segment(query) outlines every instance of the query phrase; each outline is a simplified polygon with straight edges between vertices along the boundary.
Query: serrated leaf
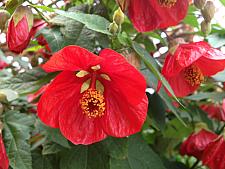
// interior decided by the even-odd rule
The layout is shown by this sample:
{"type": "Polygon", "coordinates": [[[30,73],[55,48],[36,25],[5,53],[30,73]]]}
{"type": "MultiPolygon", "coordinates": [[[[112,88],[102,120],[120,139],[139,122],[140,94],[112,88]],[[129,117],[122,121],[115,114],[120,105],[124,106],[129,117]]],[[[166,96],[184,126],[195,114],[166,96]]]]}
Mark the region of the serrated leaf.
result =
{"type": "Polygon", "coordinates": [[[34,124],[34,116],[18,113],[20,112],[13,111],[9,111],[11,112],[6,112],[3,119],[4,123],[4,139],[7,152],[10,162],[10,166],[14,169],[32,169],[32,161],[30,149],[30,144],[29,146],[28,140],[30,137],[31,126],[34,124]]]}
{"type": "Polygon", "coordinates": [[[150,148],[146,142],[144,142],[139,134],[137,134],[130,137],[129,136],[128,143],[128,155],[126,159],[116,159],[114,158],[110,159],[110,169],[115,169],[119,168],[124,169],[165,169],[165,168],[161,160],[157,154],[150,148]]]}
{"type": "Polygon", "coordinates": [[[109,156],[105,153],[100,144],[93,144],[95,145],[85,146],[75,146],[71,149],[63,152],[61,155],[60,165],[60,169],[109,169],[109,156]]]}
{"type": "MultiPolygon", "coordinates": [[[[21,73],[9,79],[0,81],[0,89],[10,89],[15,91],[19,93],[20,94],[24,94],[32,92],[40,88],[40,87],[42,83],[41,81],[44,80],[41,78],[45,78],[48,76],[42,69],[38,68],[36,69],[32,69],[27,71],[23,73],[21,73]]],[[[47,83],[43,81],[43,85],[45,83],[47,83]]]]}

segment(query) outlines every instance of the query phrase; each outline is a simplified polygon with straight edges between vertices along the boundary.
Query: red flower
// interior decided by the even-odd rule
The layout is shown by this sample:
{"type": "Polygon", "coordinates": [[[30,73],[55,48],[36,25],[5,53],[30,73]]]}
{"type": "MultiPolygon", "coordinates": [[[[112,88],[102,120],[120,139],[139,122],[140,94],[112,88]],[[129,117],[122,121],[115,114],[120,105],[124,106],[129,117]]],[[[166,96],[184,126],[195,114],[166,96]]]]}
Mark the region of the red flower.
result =
{"type": "Polygon", "coordinates": [[[100,56],[97,56],[83,48],[76,46],[68,46],[53,55],[47,63],[43,67],[46,72],[62,71],[53,81],[48,87],[38,103],[38,115],[43,122],[47,125],[55,128],[59,128],[65,137],[75,144],[90,144],[102,140],[108,135],[116,137],[123,137],[139,132],[145,120],[148,106],[147,99],[145,94],[146,84],[144,77],[132,66],[129,64],[123,56],[110,49],[105,49],[101,51],[100,56]]]}
{"type": "Polygon", "coordinates": [[[225,98],[223,101],[223,105],[213,105],[215,104],[207,105],[203,105],[202,104],[201,109],[207,113],[210,118],[213,118],[221,121],[225,121],[225,98]]]}
{"type": "Polygon", "coordinates": [[[176,25],[185,17],[188,9],[189,4],[189,0],[130,0],[130,5],[129,3],[128,10],[129,16],[136,29],[140,32],[144,32],[151,31],[157,29],[161,29],[176,25]]]}
{"type": "Polygon", "coordinates": [[[218,137],[217,135],[213,133],[203,129],[200,132],[191,134],[182,144],[180,148],[180,151],[181,155],[186,155],[193,156],[199,159],[201,159],[203,152],[208,144],[218,137]]]}
{"type": "Polygon", "coordinates": [[[28,45],[30,40],[29,29],[27,19],[25,15],[17,24],[15,24],[13,18],[10,20],[7,33],[7,42],[9,50],[16,53],[21,53],[28,45]]]}
{"type": "Polygon", "coordinates": [[[33,26],[30,32],[30,36],[32,37],[35,36],[35,35],[38,31],[42,29],[48,25],[45,21],[39,19],[35,19],[34,22],[33,26]]]}
{"type": "Polygon", "coordinates": [[[1,133],[0,135],[0,169],[8,169],[9,167],[9,162],[6,152],[2,137],[1,133]]]}
{"type": "Polygon", "coordinates": [[[4,60],[0,60],[0,70],[1,70],[8,66],[8,65],[4,60]]]}
{"type": "Polygon", "coordinates": [[[225,142],[223,137],[221,135],[221,137],[213,142],[210,143],[206,148],[203,154],[202,159],[203,164],[207,166],[211,169],[224,169],[225,167],[225,154],[224,156],[225,148],[225,142]]]}
{"type": "Polygon", "coordinates": [[[211,47],[205,42],[194,42],[196,43],[183,44],[179,45],[174,54],[168,53],[166,57],[164,65],[162,69],[162,73],[168,81],[172,88],[176,96],[181,97],[187,96],[189,94],[193,93],[200,85],[204,80],[204,76],[211,76],[224,69],[225,67],[225,55],[220,51],[211,47]]]}

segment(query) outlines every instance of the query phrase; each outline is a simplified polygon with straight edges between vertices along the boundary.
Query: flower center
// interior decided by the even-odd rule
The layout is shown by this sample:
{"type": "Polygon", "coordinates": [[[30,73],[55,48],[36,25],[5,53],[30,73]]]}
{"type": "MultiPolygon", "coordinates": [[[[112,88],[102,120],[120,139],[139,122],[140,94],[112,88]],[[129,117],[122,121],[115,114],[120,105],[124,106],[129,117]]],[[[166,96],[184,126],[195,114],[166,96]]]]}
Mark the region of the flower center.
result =
{"type": "Polygon", "coordinates": [[[184,77],[187,82],[192,86],[199,85],[204,81],[204,77],[200,69],[201,68],[199,68],[196,66],[192,65],[188,67],[184,70],[184,77]]]}
{"type": "Polygon", "coordinates": [[[177,0],[158,0],[159,4],[163,7],[167,7],[170,8],[174,6],[176,4],[177,0]]]}
{"type": "Polygon", "coordinates": [[[86,115],[90,118],[95,118],[103,116],[105,113],[106,105],[104,97],[99,91],[95,89],[89,88],[83,94],[82,99],[81,97],[80,102],[81,109],[82,109],[84,114],[86,115]]]}

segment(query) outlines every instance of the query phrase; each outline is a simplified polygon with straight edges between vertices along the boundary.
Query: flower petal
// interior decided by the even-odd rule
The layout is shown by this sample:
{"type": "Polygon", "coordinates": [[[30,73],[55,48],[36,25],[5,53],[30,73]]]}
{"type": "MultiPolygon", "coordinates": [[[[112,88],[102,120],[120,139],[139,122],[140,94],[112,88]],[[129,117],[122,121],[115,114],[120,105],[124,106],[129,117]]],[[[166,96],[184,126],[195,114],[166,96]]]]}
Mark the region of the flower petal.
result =
{"type": "Polygon", "coordinates": [[[111,79],[110,84],[111,88],[115,88],[116,89],[124,96],[126,100],[133,104],[139,104],[143,97],[145,96],[146,82],[144,77],[138,70],[128,63],[126,59],[121,55],[114,51],[110,49],[105,49],[101,51],[100,56],[104,58],[105,59],[102,63],[101,65],[101,69],[102,73],[107,74],[110,78],[111,79]]]}
{"type": "Polygon", "coordinates": [[[6,152],[2,137],[1,133],[0,135],[0,169],[8,169],[9,167],[9,162],[6,152]]]}
{"type": "Polygon", "coordinates": [[[66,101],[64,107],[60,113],[59,117],[60,129],[63,135],[74,144],[82,144],[86,145],[94,143],[102,140],[107,136],[103,130],[101,123],[102,118],[97,119],[99,118],[94,119],[92,118],[88,118],[88,116],[83,114],[79,104],[80,98],[83,96],[80,94],[75,94],[71,99],[66,101]]]}
{"type": "Polygon", "coordinates": [[[211,47],[207,48],[207,53],[202,56],[198,61],[197,59],[196,65],[201,69],[202,73],[206,76],[210,76],[214,75],[219,72],[225,69],[225,56],[220,50],[219,50],[211,47]]]}
{"type": "Polygon", "coordinates": [[[140,32],[144,32],[151,31],[157,29],[168,28],[166,27],[177,25],[186,15],[189,3],[188,0],[177,0],[177,2],[175,6],[169,8],[167,7],[163,7],[159,5],[158,0],[132,0],[130,1],[129,10],[129,16],[136,29],[140,32]]]}
{"type": "Polygon", "coordinates": [[[70,46],[64,47],[64,48],[57,52],[52,56],[48,62],[43,65],[43,69],[48,72],[51,72],[65,70],[73,71],[82,70],[86,70],[91,66],[93,66],[99,64],[102,60],[102,58],[97,56],[85,49],[78,46],[72,45],[70,46]]]}
{"type": "MultiPolygon", "coordinates": [[[[169,77],[165,76],[166,79],[169,83],[174,92],[174,94],[178,97],[184,97],[194,92],[199,86],[200,85],[192,86],[185,80],[184,75],[184,71],[181,71],[180,73],[174,76],[169,77]]],[[[167,92],[170,94],[168,90],[167,92]]]]}
{"type": "Polygon", "coordinates": [[[76,77],[74,72],[66,71],[64,71],[58,75],[52,82],[41,97],[38,103],[37,112],[38,110],[38,115],[42,122],[49,126],[57,128],[59,127],[59,115],[67,105],[65,103],[73,99],[74,95],[76,95],[80,93],[80,91],[82,83],[82,79],[76,77]]]}
{"type": "Polygon", "coordinates": [[[105,91],[104,95],[106,100],[106,114],[104,115],[102,121],[101,119],[102,126],[107,134],[108,135],[116,137],[125,137],[140,131],[143,124],[146,118],[148,106],[148,100],[146,95],[143,96],[138,105],[134,105],[127,100],[121,93],[118,89],[108,86],[105,91]]]}

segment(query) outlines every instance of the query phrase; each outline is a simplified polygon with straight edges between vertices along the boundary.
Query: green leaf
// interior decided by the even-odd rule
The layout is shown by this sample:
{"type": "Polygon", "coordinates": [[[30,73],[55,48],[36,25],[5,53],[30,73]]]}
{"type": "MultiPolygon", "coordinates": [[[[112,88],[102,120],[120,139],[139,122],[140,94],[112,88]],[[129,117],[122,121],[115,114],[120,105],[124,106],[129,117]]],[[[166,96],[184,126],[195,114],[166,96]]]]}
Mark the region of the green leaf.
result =
{"type": "Polygon", "coordinates": [[[0,89],[10,89],[15,91],[22,95],[23,94],[31,93],[31,92],[35,91],[40,88],[41,85],[44,84],[50,80],[50,74],[48,75],[40,68],[35,68],[19,74],[9,79],[0,81],[0,89]]]}
{"type": "Polygon", "coordinates": [[[152,117],[158,127],[162,130],[165,128],[165,117],[166,109],[164,105],[164,103],[160,96],[156,93],[152,94],[154,95],[148,95],[149,101],[148,113],[150,117],[152,117]]]}
{"type": "Polygon", "coordinates": [[[101,145],[99,144],[93,144],[95,145],[85,146],[75,146],[71,149],[63,152],[61,155],[60,165],[60,169],[109,169],[109,157],[104,151],[101,145]]]}
{"type": "Polygon", "coordinates": [[[207,37],[207,39],[210,45],[214,47],[214,48],[218,48],[225,45],[225,41],[224,34],[220,34],[216,33],[217,34],[212,34],[207,37]]]}
{"type": "Polygon", "coordinates": [[[202,92],[186,97],[185,98],[185,99],[194,100],[192,101],[197,101],[205,99],[210,99],[216,101],[220,101],[225,98],[225,93],[223,92],[202,92]]]}
{"type": "Polygon", "coordinates": [[[126,159],[116,159],[114,158],[110,159],[110,169],[119,169],[117,168],[126,169],[165,169],[165,168],[161,160],[157,154],[150,148],[146,142],[144,142],[144,141],[139,134],[138,134],[130,137],[129,136],[128,143],[128,155],[126,159]]]}
{"type": "Polygon", "coordinates": [[[82,23],[88,28],[97,32],[99,32],[105,34],[111,35],[112,34],[108,31],[108,27],[110,23],[109,21],[102,17],[97,15],[87,14],[82,13],[78,12],[71,12],[59,10],[56,9],[55,12],[60,15],[70,18],[82,23]]]}
{"type": "Polygon", "coordinates": [[[18,113],[20,112],[13,111],[9,111],[4,114],[4,119],[3,117],[4,125],[4,139],[7,152],[10,162],[10,166],[14,169],[32,169],[32,161],[30,149],[30,143],[29,145],[28,140],[30,137],[31,127],[34,123],[34,116],[18,113]]]}

